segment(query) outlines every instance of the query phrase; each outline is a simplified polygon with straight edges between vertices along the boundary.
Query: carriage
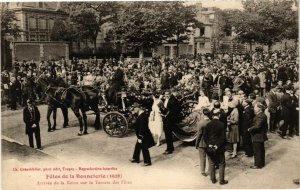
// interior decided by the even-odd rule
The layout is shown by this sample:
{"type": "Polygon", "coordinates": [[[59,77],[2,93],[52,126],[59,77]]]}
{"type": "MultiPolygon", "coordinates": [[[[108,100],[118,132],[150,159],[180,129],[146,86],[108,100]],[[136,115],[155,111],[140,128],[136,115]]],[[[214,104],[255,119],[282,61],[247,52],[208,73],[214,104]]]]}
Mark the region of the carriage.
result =
{"type": "MultiPolygon", "coordinates": [[[[151,98],[152,93],[150,92],[135,93],[135,92],[122,91],[117,93],[117,97],[120,101],[120,105],[107,105],[104,110],[106,114],[103,119],[102,124],[104,131],[109,135],[113,137],[123,137],[130,132],[133,128],[133,124],[136,118],[132,115],[130,110],[134,102],[138,102],[146,108],[148,112],[152,105],[151,98]]],[[[197,103],[195,96],[195,94],[188,94],[188,95],[184,93],[181,97],[178,97],[182,104],[182,111],[181,113],[183,118],[187,117],[191,113],[195,107],[197,103]]],[[[183,137],[178,134],[173,134],[181,140],[186,141],[186,140],[191,141],[191,137],[183,137]]]]}
{"type": "Polygon", "coordinates": [[[133,103],[131,100],[133,96],[133,95],[125,91],[122,91],[117,93],[117,98],[121,100],[121,105],[106,105],[104,112],[106,112],[106,113],[102,121],[102,125],[105,132],[109,135],[113,137],[122,137],[126,135],[132,127],[135,120],[135,119],[134,115],[132,115],[130,110],[133,103]]]}

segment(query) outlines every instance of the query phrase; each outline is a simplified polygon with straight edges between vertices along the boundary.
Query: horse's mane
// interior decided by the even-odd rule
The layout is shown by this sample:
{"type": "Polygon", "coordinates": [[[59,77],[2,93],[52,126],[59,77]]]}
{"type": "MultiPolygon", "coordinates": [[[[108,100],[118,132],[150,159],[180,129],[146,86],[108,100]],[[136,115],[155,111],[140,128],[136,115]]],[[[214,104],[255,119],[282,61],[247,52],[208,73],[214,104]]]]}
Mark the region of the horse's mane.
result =
{"type": "Polygon", "coordinates": [[[50,85],[48,81],[45,79],[41,77],[40,76],[37,80],[38,85],[39,85],[44,89],[45,89],[50,85]]]}

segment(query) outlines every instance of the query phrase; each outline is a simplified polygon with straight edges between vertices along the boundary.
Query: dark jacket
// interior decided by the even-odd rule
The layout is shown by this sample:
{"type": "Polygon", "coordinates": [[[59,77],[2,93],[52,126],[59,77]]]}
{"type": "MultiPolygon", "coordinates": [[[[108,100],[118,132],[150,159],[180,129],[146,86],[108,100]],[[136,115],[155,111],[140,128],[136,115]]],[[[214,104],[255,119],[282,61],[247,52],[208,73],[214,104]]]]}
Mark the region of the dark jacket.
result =
{"type": "Polygon", "coordinates": [[[250,135],[251,133],[252,142],[263,142],[267,140],[268,140],[267,135],[268,125],[267,120],[267,116],[262,112],[259,113],[259,114],[254,117],[253,125],[249,129],[250,135]]]}
{"type": "Polygon", "coordinates": [[[269,102],[268,109],[270,113],[276,113],[277,111],[277,107],[279,106],[279,102],[278,101],[277,96],[274,92],[270,91],[267,96],[267,98],[269,102]]]}
{"type": "Polygon", "coordinates": [[[216,119],[212,119],[207,125],[204,131],[203,138],[204,136],[204,140],[207,145],[214,145],[218,146],[218,151],[223,152],[225,151],[225,143],[226,137],[224,124],[220,121],[216,119]]]}
{"type": "Polygon", "coordinates": [[[204,74],[202,85],[203,88],[206,89],[211,88],[209,87],[213,86],[213,76],[210,74],[206,74],[205,76],[204,74]]]}
{"type": "Polygon", "coordinates": [[[243,134],[247,133],[248,130],[252,125],[254,117],[254,111],[252,106],[249,106],[245,108],[242,114],[241,121],[241,129],[243,134]]]}
{"type": "Polygon", "coordinates": [[[252,78],[252,85],[251,83],[252,87],[252,90],[259,89],[260,87],[260,80],[258,76],[254,76],[256,77],[252,78]]]}
{"type": "Polygon", "coordinates": [[[148,117],[149,117],[147,113],[145,112],[144,112],[138,116],[134,125],[134,127],[136,134],[137,138],[142,140],[142,144],[145,148],[149,148],[155,145],[155,143],[151,133],[148,126],[148,117]]]}
{"type": "Polygon", "coordinates": [[[40,114],[40,113],[37,107],[35,106],[33,106],[33,110],[31,111],[30,111],[28,106],[26,106],[23,110],[23,120],[26,126],[26,134],[28,134],[32,129],[32,125],[35,124],[39,130],[40,114]]]}
{"type": "Polygon", "coordinates": [[[176,98],[174,95],[170,95],[170,97],[166,108],[162,110],[162,114],[166,115],[166,119],[172,122],[173,123],[179,123],[181,120],[181,115],[182,107],[180,102],[176,98]]]}
{"type": "MultiPolygon", "coordinates": [[[[226,76],[220,76],[219,81],[220,89],[225,90],[226,87],[227,89],[230,85],[229,78],[226,76]]],[[[216,84],[217,84],[216,80],[217,80],[216,78],[215,83],[216,84]]]]}
{"type": "Polygon", "coordinates": [[[292,96],[291,98],[290,94],[286,93],[285,92],[281,98],[281,101],[282,113],[281,113],[283,117],[289,117],[293,109],[293,105],[292,96]]]}
{"type": "Polygon", "coordinates": [[[201,148],[207,148],[207,144],[205,143],[203,135],[206,127],[207,125],[210,121],[209,119],[203,119],[199,121],[198,124],[198,134],[196,139],[196,143],[195,144],[196,148],[200,147],[201,148]]]}
{"type": "Polygon", "coordinates": [[[161,90],[169,89],[170,87],[170,77],[168,73],[164,73],[163,75],[162,73],[161,80],[161,90]]]}

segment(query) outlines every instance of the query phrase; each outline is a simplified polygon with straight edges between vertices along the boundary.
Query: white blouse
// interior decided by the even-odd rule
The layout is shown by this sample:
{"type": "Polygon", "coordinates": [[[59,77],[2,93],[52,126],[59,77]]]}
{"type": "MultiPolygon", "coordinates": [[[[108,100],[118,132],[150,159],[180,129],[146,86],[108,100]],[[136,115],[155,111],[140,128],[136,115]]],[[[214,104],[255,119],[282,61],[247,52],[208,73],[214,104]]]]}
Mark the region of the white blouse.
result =
{"type": "Polygon", "coordinates": [[[206,108],[210,107],[210,103],[208,97],[206,96],[201,97],[203,96],[199,96],[198,101],[198,103],[194,110],[201,109],[202,107],[206,107],[206,108]]]}

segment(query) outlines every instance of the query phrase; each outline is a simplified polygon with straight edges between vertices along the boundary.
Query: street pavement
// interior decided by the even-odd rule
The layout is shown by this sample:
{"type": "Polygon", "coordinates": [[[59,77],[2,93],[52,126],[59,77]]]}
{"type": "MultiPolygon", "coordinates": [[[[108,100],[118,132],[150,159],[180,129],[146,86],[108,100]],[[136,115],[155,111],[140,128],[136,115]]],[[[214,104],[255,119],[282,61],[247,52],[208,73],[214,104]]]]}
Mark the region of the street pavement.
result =
{"type": "MultiPolygon", "coordinates": [[[[226,171],[225,178],[230,181],[227,185],[211,184],[209,177],[203,177],[200,173],[198,152],[192,145],[177,141],[174,143],[175,147],[175,152],[170,155],[162,155],[167,145],[163,144],[159,147],[154,147],[150,149],[153,166],[145,167],[142,163],[138,164],[129,163],[129,160],[132,156],[133,151],[136,140],[134,131],[122,138],[114,138],[109,136],[102,130],[95,130],[92,126],[95,116],[93,115],[88,115],[89,135],[79,136],[77,135],[79,128],[77,119],[71,110],[69,110],[70,127],[62,129],[63,118],[60,110],[58,110],[57,119],[57,130],[51,133],[47,132],[47,128],[46,113],[47,109],[45,105],[40,105],[39,109],[41,113],[41,119],[40,126],[43,151],[28,148],[28,138],[25,134],[25,128],[22,117],[22,110],[12,111],[8,110],[2,111],[2,160],[3,170],[8,174],[4,176],[3,181],[9,181],[11,174],[20,179],[24,179],[24,173],[17,175],[11,171],[13,167],[32,167],[30,166],[49,167],[63,166],[72,167],[113,167],[117,168],[119,174],[122,174],[123,184],[115,185],[103,185],[101,189],[143,189],[148,188],[155,189],[169,188],[167,189],[182,188],[197,189],[236,188],[240,189],[249,188],[300,188],[296,185],[291,181],[299,176],[299,138],[296,136],[289,140],[284,140],[274,134],[269,134],[269,141],[266,142],[266,167],[260,170],[253,170],[249,168],[253,163],[253,158],[245,157],[241,151],[237,158],[231,159],[228,152],[226,155],[226,171]]],[[[10,184],[6,182],[11,187],[36,188],[35,181],[41,179],[40,175],[35,176],[30,176],[27,181],[10,184]]],[[[43,186],[43,189],[66,189],[66,186],[52,186],[43,186]]],[[[87,189],[99,189],[99,185],[89,185],[87,189]]],[[[80,189],[80,186],[72,185],[72,189],[80,189]]],[[[25,179],[30,175],[26,174],[25,179]]]]}

